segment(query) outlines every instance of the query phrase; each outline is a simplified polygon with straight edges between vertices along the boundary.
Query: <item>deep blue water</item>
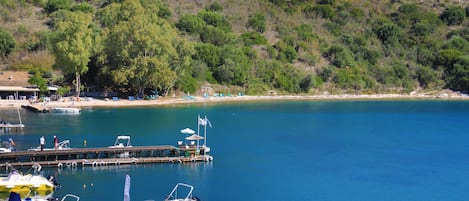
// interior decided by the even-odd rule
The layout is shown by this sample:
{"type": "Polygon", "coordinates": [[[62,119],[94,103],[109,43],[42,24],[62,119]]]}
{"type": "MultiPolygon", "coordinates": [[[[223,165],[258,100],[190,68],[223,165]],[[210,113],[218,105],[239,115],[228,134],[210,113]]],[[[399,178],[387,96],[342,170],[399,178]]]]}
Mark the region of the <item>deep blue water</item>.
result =
{"type": "MultiPolygon", "coordinates": [[[[132,145],[174,145],[185,136],[178,131],[187,127],[197,130],[197,114],[207,115],[213,126],[208,129],[208,145],[212,148],[213,163],[179,164],[151,164],[130,166],[66,169],[59,171],[54,168],[49,169],[43,174],[55,174],[62,186],[55,194],[60,197],[66,193],[78,194],[82,200],[122,200],[125,175],[129,174],[132,178],[131,201],[162,200],[178,181],[195,186],[195,195],[205,201],[272,201],[305,200],[337,201],[346,200],[374,201],[379,200],[469,200],[469,101],[285,101],[273,102],[229,104],[186,105],[159,107],[125,108],[85,108],[80,115],[39,114],[20,110],[22,119],[26,127],[24,134],[0,134],[3,141],[11,137],[15,139],[18,149],[25,149],[38,145],[40,135],[46,136],[46,142],[51,148],[53,135],[57,135],[59,140],[70,139],[73,147],[82,147],[85,139],[88,147],[100,147],[112,145],[117,135],[132,135],[132,145]]],[[[0,115],[15,120],[17,111],[1,109],[0,115]]]]}

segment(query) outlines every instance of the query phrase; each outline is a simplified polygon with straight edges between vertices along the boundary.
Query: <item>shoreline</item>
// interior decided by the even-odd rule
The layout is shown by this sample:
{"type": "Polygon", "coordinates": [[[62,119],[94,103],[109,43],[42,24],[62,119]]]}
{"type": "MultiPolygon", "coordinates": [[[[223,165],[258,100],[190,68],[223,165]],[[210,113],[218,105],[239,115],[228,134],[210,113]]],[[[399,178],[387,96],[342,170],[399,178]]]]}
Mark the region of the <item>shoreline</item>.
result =
{"type": "Polygon", "coordinates": [[[181,97],[173,98],[165,97],[152,100],[136,100],[120,99],[116,101],[112,100],[94,99],[83,99],[79,101],[51,101],[47,102],[31,103],[27,100],[0,100],[0,108],[13,108],[20,107],[23,105],[39,105],[47,108],[60,107],[77,107],[81,108],[92,107],[125,107],[148,106],[189,104],[212,103],[237,102],[273,101],[293,100],[469,100],[469,95],[453,94],[442,94],[437,96],[433,95],[417,94],[408,95],[396,94],[384,94],[362,95],[356,95],[344,94],[342,95],[283,95],[261,96],[249,96],[215,97],[211,97],[191,96],[191,99],[181,97]]]}

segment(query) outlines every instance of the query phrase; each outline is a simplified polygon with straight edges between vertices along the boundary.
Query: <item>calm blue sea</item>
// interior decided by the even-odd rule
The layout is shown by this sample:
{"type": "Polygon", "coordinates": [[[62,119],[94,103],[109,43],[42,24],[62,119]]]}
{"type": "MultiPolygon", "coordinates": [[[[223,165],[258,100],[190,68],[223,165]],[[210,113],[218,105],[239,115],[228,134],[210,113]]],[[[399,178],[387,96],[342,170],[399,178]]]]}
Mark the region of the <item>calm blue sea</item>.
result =
{"type": "MultiPolygon", "coordinates": [[[[77,194],[85,201],[107,200],[112,201],[123,200],[125,174],[131,175],[131,201],[162,200],[179,181],[195,186],[194,195],[205,201],[273,201],[306,200],[332,201],[353,200],[361,201],[412,200],[438,201],[445,200],[469,200],[469,101],[434,101],[298,101],[167,106],[163,107],[123,108],[85,108],[80,115],[40,114],[19,110],[26,128],[23,134],[0,134],[1,140],[5,141],[10,137],[14,138],[18,150],[37,146],[41,135],[46,137],[47,146],[52,147],[52,136],[57,135],[59,140],[70,139],[72,147],[82,147],[85,139],[88,147],[102,147],[112,145],[117,135],[132,135],[132,145],[174,145],[185,136],[178,131],[187,127],[197,130],[197,114],[206,115],[214,127],[208,129],[207,143],[212,148],[213,163],[179,164],[153,164],[128,166],[67,169],[59,171],[54,168],[46,169],[44,174],[55,174],[63,187],[55,193],[57,197],[69,193],[77,194]]],[[[12,120],[17,119],[17,110],[1,109],[0,118],[12,120]]]]}

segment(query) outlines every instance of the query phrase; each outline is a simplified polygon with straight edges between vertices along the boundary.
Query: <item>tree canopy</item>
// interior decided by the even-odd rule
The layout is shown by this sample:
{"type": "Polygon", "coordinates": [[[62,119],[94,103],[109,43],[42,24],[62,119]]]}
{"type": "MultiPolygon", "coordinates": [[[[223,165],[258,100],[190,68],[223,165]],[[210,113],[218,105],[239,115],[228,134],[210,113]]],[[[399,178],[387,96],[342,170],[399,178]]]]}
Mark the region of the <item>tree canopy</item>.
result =
{"type": "Polygon", "coordinates": [[[54,52],[56,59],[55,67],[62,70],[65,74],[75,74],[76,95],[79,95],[81,87],[80,76],[88,71],[88,64],[90,60],[91,53],[93,42],[91,25],[92,23],[91,15],[80,12],[73,12],[61,10],[61,15],[56,15],[58,19],[55,19],[55,34],[53,46],[54,52]]]}

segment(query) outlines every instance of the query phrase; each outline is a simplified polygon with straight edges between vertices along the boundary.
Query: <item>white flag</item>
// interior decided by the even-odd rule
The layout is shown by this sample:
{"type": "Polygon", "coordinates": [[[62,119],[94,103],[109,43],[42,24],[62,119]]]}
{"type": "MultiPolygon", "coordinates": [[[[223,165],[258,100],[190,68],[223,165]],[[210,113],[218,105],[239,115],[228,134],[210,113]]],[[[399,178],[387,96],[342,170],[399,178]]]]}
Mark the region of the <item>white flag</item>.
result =
{"type": "Polygon", "coordinates": [[[198,120],[198,124],[204,126],[206,126],[207,122],[205,121],[206,120],[199,117],[198,120]]]}
{"type": "Polygon", "coordinates": [[[203,119],[199,117],[198,122],[198,124],[203,126],[207,126],[207,123],[210,128],[212,127],[211,123],[207,118],[203,119]]]}
{"type": "Polygon", "coordinates": [[[208,123],[208,125],[211,129],[212,126],[210,121],[206,118],[205,121],[207,125],[208,123]]]}

